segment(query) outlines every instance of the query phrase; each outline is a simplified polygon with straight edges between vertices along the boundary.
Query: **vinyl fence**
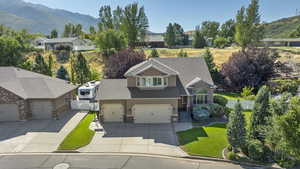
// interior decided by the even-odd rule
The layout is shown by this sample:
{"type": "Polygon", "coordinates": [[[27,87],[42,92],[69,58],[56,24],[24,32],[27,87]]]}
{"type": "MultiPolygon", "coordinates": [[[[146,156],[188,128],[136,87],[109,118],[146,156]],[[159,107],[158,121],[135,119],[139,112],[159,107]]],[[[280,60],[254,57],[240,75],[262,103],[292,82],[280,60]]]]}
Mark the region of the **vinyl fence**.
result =
{"type": "Polygon", "coordinates": [[[97,103],[92,103],[88,100],[72,100],[71,103],[71,108],[74,110],[84,110],[95,111],[99,111],[99,103],[95,102],[97,103]]]}
{"type": "MultiPolygon", "coordinates": [[[[253,109],[254,107],[254,101],[252,100],[240,100],[240,102],[242,106],[243,109],[253,109]]],[[[233,109],[235,105],[238,101],[236,100],[228,100],[228,102],[226,106],[233,109]]]]}

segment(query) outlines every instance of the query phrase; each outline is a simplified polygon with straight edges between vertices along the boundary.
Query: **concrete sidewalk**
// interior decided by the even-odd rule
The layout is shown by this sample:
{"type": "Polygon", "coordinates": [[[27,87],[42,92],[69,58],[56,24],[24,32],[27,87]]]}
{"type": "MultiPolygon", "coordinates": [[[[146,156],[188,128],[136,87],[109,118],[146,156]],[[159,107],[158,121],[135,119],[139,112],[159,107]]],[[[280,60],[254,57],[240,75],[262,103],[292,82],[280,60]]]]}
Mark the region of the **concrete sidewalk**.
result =
{"type": "Polygon", "coordinates": [[[34,120],[26,122],[4,123],[0,125],[1,129],[5,132],[5,128],[11,128],[4,133],[0,133],[8,136],[1,139],[0,144],[0,153],[30,152],[52,152],[56,150],[59,145],[69,132],[76,127],[76,126],[82,119],[86,114],[85,112],[81,112],[77,113],[72,112],[59,120],[34,120]]]}

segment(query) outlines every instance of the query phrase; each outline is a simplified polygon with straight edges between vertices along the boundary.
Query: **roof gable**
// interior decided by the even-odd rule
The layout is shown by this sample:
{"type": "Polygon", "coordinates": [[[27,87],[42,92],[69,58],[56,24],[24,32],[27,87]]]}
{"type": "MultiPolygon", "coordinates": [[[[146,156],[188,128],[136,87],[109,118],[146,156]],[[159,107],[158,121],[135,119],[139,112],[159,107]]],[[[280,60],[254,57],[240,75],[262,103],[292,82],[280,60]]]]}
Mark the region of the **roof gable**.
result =
{"type": "Polygon", "coordinates": [[[158,61],[153,59],[150,59],[134,66],[128,70],[125,74],[126,77],[131,76],[136,76],[144,71],[149,70],[147,69],[153,68],[167,75],[178,75],[179,73],[175,70],[164,64],[158,61]]]}

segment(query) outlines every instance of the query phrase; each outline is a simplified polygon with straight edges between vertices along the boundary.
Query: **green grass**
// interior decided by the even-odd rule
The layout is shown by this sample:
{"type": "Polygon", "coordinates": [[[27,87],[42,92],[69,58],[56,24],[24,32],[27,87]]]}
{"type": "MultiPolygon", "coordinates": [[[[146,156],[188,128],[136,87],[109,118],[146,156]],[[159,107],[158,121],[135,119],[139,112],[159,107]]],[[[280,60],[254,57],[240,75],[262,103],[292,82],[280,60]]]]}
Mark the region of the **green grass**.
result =
{"type": "Polygon", "coordinates": [[[209,157],[213,157],[222,158],[222,152],[223,150],[228,144],[226,133],[226,124],[224,123],[217,123],[212,125],[203,127],[196,127],[189,130],[183,131],[177,133],[179,140],[179,142],[184,151],[191,155],[196,155],[209,157]]]}
{"type": "Polygon", "coordinates": [[[245,117],[246,125],[248,128],[250,124],[250,120],[252,112],[253,111],[247,111],[249,110],[243,112],[245,116],[243,117],[245,117]]]}
{"type": "Polygon", "coordinates": [[[89,113],[91,114],[87,114],[84,119],[80,121],[80,122],[66,137],[63,141],[58,148],[58,150],[75,150],[79,148],[89,144],[91,141],[95,133],[95,132],[89,129],[89,126],[95,117],[95,113],[89,113]]]}

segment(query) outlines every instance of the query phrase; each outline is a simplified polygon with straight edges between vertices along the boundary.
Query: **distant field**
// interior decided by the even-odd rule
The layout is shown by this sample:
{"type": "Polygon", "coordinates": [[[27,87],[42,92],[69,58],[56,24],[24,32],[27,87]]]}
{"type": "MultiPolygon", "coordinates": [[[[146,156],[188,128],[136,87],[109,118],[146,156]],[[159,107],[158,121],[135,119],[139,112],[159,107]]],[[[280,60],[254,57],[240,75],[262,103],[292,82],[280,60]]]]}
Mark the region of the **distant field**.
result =
{"type": "MultiPolygon", "coordinates": [[[[300,48],[292,47],[274,47],[272,48],[279,52],[280,56],[283,56],[278,60],[283,61],[293,61],[299,63],[300,63],[300,48]]],[[[91,68],[102,74],[104,65],[100,54],[98,49],[91,51],[83,52],[83,54],[86,58],[91,68]]],[[[217,66],[219,67],[228,60],[232,53],[236,52],[240,50],[239,48],[230,48],[222,49],[210,48],[210,50],[214,56],[214,60],[217,66]]],[[[165,49],[159,48],[157,50],[160,56],[161,57],[165,58],[172,57],[177,57],[177,55],[181,49],[165,49]]],[[[202,56],[205,51],[205,49],[199,49],[185,48],[184,51],[186,51],[189,57],[198,57],[202,56]]],[[[68,69],[66,70],[70,71],[70,66],[69,62],[62,64],[56,61],[56,59],[54,56],[55,64],[55,72],[61,66],[59,65],[63,65],[68,69]]],[[[151,52],[151,49],[144,49],[146,56],[149,56],[151,52]]],[[[47,51],[44,55],[47,60],[48,56],[52,53],[48,52],[47,51]]],[[[33,60],[33,56],[29,56],[32,60],[33,60]]]]}

